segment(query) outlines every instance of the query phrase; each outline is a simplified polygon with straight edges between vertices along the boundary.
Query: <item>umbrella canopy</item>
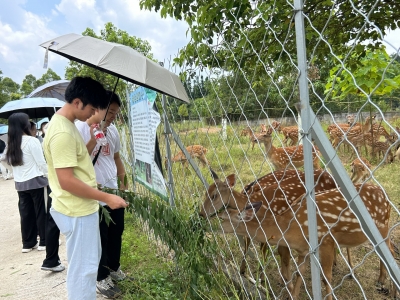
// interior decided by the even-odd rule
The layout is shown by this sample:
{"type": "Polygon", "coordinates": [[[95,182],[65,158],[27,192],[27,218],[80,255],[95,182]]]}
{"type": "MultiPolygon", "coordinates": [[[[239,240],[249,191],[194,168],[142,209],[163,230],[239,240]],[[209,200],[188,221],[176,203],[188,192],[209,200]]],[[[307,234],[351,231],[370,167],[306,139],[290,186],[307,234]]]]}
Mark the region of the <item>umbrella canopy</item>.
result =
{"type": "Polygon", "coordinates": [[[38,118],[50,117],[60,108],[66,103],[62,101],[55,98],[26,98],[24,99],[16,100],[7,102],[0,110],[0,118],[7,118],[11,115],[16,112],[23,112],[27,114],[31,118],[37,119],[38,118]]]}
{"type": "Polygon", "coordinates": [[[189,99],[185,89],[178,76],[131,48],[123,45],[109,42],[87,36],[83,36],[76,34],[68,34],[53,39],[39,45],[67,58],[103,71],[128,81],[157,91],[189,103],[189,99]]]}
{"type": "Polygon", "coordinates": [[[8,131],[8,125],[2,125],[4,126],[0,126],[0,135],[6,134],[8,131]]]}
{"type": "Polygon", "coordinates": [[[70,81],[68,80],[56,80],[58,81],[53,81],[45,84],[37,88],[31,93],[26,97],[28,98],[35,97],[56,98],[60,100],[65,101],[65,91],[70,81]]]}
{"type": "Polygon", "coordinates": [[[41,129],[40,128],[42,124],[43,123],[47,123],[49,122],[49,118],[45,117],[47,118],[44,118],[40,120],[36,123],[37,127],[37,129],[41,129]]]}

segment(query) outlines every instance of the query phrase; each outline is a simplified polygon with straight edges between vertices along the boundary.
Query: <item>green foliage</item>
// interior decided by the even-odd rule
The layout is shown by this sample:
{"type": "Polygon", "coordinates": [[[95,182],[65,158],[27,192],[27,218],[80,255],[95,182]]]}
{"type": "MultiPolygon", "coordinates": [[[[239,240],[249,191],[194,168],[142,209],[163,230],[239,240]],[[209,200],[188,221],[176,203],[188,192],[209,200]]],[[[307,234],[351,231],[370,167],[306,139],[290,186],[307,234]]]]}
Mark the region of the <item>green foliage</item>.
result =
{"type": "Polygon", "coordinates": [[[351,94],[358,95],[363,97],[373,95],[379,96],[388,95],[394,90],[399,89],[400,85],[400,77],[399,73],[400,69],[400,64],[389,57],[384,48],[383,47],[372,52],[368,51],[365,56],[360,60],[360,64],[356,67],[346,64],[344,70],[342,65],[340,64],[332,68],[330,72],[331,76],[326,86],[326,93],[330,92],[332,96],[342,99],[351,94]]]}
{"type": "MultiPolygon", "coordinates": [[[[210,274],[210,270],[213,266],[210,256],[216,251],[215,246],[205,235],[205,221],[199,219],[197,215],[191,216],[183,210],[178,210],[169,206],[164,200],[151,199],[128,192],[123,191],[113,190],[112,193],[117,193],[129,203],[128,209],[134,214],[145,222],[152,231],[156,238],[158,238],[172,250],[174,251],[176,260],[180,266],[180,275],[187,280],[187,282],[190,287],[190,293],[195,294],[199,284],[211,284],[213,279],[210,274]]],[[[111,190],[104,189],[106,192],[111,190]]]]}
{"type": "MultiPolygon", "coordinates": [[[[272,69],[283,53],[282,60],[287,62],[289,57],[297,57],[295,40],[293,3],[284,0],[272,1],[260,1],[236,0],[226,1],[204,0],[194,2],[183,0],[140,0],[140,7],[149,10],[159,11],[162,17],[169,16],[179,20],[184,20],[189,26],[191,41],[181,51],[175,62],[181,66],[192,66],[192,71],[197,68],[213,67],[231,70],[254,70],[257,78],[259,74],[265,73],[265,66],[272,69]]],[[[338,55],[346,52],[347,45],[353,41],[357,42],[356,53],[360,56],[365,55],[366,49],[374,49],[382,43],[379,33],[379,29],[384,34],[390,29],[398,28],[400,24],[400,12],[397,8],[399,1],[379,1],[361,0],[356,3],[357,11],[353,6],[353,1],[305,1],[304,7],[301,12],[307,16],[306,27],[306,42],[309,48],[315,48],[313,59],[315,63],[322,63],[332,51],[338,55]],[[323,33],[323,37],[327,43],[321,42],[319,33],[323,33]],[[364,18],[368,15],[368,23],[364,18]],[[363,42],[369,42],[364,47],[363,42]]]]}
{"type": "MultiPolygon", "coordinates": [[[[37,80],[33,85],[34,88],[36,88],[50,82],[58,80],[61,80],[61,77],[57,74],[50,68],[48,69],[47,69],[46,73],[43,74],[42,77],[37,80]]],[[[29,76],[28,74],[27,76],[29,76]]]]}
{"type": "Polygon", "coordinates": [[[183,104],[179,107],[178,111],[178,115],[180,115],[182,117],[187,117],[189,115],[188,112],[187,106],[186,104],[183,104]]]}

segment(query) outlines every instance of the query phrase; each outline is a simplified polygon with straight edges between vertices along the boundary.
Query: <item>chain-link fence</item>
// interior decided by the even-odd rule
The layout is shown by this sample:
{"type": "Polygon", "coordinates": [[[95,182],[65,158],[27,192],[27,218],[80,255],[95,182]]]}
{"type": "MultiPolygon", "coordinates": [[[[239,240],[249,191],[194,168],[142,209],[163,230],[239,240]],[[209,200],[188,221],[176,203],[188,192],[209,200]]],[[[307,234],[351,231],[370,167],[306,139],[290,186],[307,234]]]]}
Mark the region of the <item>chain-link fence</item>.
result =
{"type": "MultiPolygon", "coordinates": [[[[399,288],[400,277],[397,259],[399,212],[399,163],[396,157],[400,123],[397,109],[400,96],[400,65],[399,50],[386,42],[386,48],[382,46],[387,29],[397,27],[397,20],[384,22],[382,18],[395,17],[394,8],[398,1],[296,1],[230,1],[209,5],[210,15],[222,6],[220,18],[196,33],[204,35],[193,40],[178,56],[191,104],[187,105],[167,97],[166,106],[157,101],[158,110],[168,118],[158,129],[158,139],[163,159],[162,166],[173,209],[186,224],[200,213],[208,232],[202,237],[214,244],[200,253],[211,263],[213,270],[209,271],[220,284],[218,297],[196,292],[202,298],[234,297],[279,299],[290,296],[297,299],[385,299],[399,288]],[[167,147],[169,143],[172,156],[168,157],[167,147]],[[228,276],[222,280],[218,274],[228,276]]],[[[134,139],[129,133],[127,117],[121,119],[122,155],[132,174],[134,170],[132,147],[134,139]]],[[[184,226],[168,232],[168,236],[187,234],[187,240],[197,228],[184,226]]],[[[138,185],[134,185],[135,192],[153,199],[157,198],[138,185]]],[[[205,9],[202,3],[196,3],[198,9],[205,9]]],[[[163,217],[159,214],[159,224],[164,224],[163,217]]],[[[157,205],[168,206],[167,202],[161,201],[157,205]]]]}

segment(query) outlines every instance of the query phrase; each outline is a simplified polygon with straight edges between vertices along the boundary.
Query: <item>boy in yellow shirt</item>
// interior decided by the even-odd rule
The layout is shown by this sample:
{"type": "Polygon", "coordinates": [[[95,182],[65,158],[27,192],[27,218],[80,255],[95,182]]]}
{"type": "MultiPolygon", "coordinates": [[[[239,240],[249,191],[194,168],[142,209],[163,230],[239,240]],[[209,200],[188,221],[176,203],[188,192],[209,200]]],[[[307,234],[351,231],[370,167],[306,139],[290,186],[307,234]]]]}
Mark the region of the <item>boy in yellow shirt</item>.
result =
{"type": "Polygon", "coordinates": [[[104,87],[98,82],[90,78],[75,77],[70,83],[65,92],[66,103],[52,118],[47,129],[43,147],[48,166],[49,182],[52,192],[52,207],[50,212],[60,230],[66,237],[68,264],[67,281],[68,299],[92,300],[96,298],[96,277],[101,251],[99,229],[98,200],[104,202],[112,209],[126,207],[127,203],[120,197],[97,190],[96,175],[85,144],[79,132],[74,124],[75,120],[85,121],[93,115],[96,109],[103,109],[107,107],[108,101],[104,87]]]}

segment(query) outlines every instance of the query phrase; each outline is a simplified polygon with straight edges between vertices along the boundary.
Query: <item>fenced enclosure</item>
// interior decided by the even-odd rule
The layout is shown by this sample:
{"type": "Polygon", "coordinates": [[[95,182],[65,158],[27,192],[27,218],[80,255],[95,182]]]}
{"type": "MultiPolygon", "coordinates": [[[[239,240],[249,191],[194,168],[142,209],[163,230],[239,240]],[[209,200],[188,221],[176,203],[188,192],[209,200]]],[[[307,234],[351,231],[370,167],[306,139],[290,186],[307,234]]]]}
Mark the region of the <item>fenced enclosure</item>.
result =
{"type": "MultiPolygon", "coordinates": [[[[156,100],[158,110],[165,118],[158,131],[164,177],[170,194],[170,203],[159,199],[137,184],[132,185],[134,192],[146,198],[132,198],[133,212],[142,217],[144,227],[162,243],[167,252],[172,249],[178,266],[190,279],[189,298],[298,299],[383,299],[391,298],[399,287],[398,248],[399,240],[399,163],[395,153],[398,147],[400,122],[397,110],[400,93],[400,65],[399,50],[388,43],[382,44],[387,29],[398,28],[397,1],[332,1],[308,2],[296,1],[231,1],[227,3],[197,4],[196,8],[187,8],[183,3],[163,12],[173,15],[176,9],[189,17],[195,15],[198,23],[191,25],[192,40],[174,61],[180,65],[187,89],[192,102],[188,105],[170,98],[156,100]],[[247,256],[243,246],[246,241],[251,248],[247,256]]],[[[132,146],[134,139],[129,133],[128,107],[124,107],[119,122],[120,133],[123,137],[121,154],[133,175],[134,169],[132,146]]],[[[145,7],[153,1],[143,1],[145,7]]]]}

